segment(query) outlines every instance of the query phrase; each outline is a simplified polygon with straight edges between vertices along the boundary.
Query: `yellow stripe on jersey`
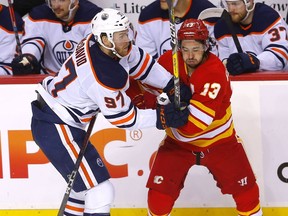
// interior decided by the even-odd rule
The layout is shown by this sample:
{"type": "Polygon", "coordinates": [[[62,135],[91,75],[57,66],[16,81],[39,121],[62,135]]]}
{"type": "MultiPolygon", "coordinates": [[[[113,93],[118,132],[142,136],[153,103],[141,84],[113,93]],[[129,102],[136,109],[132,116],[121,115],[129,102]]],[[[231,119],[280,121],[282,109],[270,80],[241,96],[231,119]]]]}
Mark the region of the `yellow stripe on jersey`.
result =
{"type": "Polygon", "coordinates": [[[259,211],[260,209],[260,204],[258,204],[254,209],[248,212],[244,212],[238,211],[239,215],[244,216],[249,216],[259,211]]]}
{"type": "Polygon", "coordinates": [[[206,147],[222,139],[227,138],[232,135],[233,135],[234,127],[233,123],[231,110],[231,106],[229,106],[226,110],[226,114],[221,119],[213,121],[206,129],[198,133],[192,134],[187,134],[182,132],[181,130],[173,128],[168,128],[166,131],[167,135],[173,138],[174,139],[194,145],[200,147],[206,147]]]}
{"type": "Polygon", "coordinates": [[[199,127],[201,130],[205,130],[212,122],[215,116],[215,111],[207,107],[198,101],[192,100],[190,102],[190,105],[188,106],[190,113],[188,120],[192,122],[195,126],[199,127]]]}
{"type": "Polygon", "coordinates": [[[173,130],[176,131],[181,135],[187,138],[192,138],[196,139],[198,137],[203,136],[203,134],[210,133],[217,129],[217,128],[221,128],[223,125],[227,124],[227,122],[231,121],[232,112],[231,111],[231,106],[230,106],[226,109],[226,113],[221,119],[217,120],[214,120],[211,124],[206,127],[206,129],[198,133],[192,134],[186,134],[181,132],[181,130],[175,129],[173,130]]]}
{"type": "Polygon", "coordinates": [[[203,130],[205,130],[207,127],[207,125],[202,123],[202,122],[198,120],[194,117],[190,115],[189,114],[188,121],[190,122],[197,126],[199,128],[203,130]]]}
{"type": "Polygon", "coordinates": [[[200,102],[192,99],[191,101],[190,99],[190,104],[194,105],[194,106],[199,108],[201,110],[205,112],[211,116],[214,117],[215,115],[215,111],[212,109],[211,109],[204,105],[200,102]]]}

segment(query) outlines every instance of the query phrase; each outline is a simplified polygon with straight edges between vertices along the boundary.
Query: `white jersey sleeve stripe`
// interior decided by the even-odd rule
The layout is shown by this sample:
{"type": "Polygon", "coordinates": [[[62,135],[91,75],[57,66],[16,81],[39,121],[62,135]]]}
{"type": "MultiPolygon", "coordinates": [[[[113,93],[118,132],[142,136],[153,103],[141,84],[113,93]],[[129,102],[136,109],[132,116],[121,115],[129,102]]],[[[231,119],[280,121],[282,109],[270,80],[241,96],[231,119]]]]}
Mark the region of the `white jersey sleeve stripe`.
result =
{"type": "Polygon", "coordinates": [[[129,124],[129,127],[135,123],[135,122],[137,111],[131,103],[127,112],[123,112],[116,115],[110,116],[105,116],[109,121],[112,124],[118,127],[123,128],[128,126],[129,124]]]}
{"type": "Polygon", "coordinates": [[[141,67],[136,74],[131,76],[133,79],[138,79],[143,73],[147,67],[148,64],[151,60],[151,56],[146,53],[143,63],[142,62],[141,67]]]}

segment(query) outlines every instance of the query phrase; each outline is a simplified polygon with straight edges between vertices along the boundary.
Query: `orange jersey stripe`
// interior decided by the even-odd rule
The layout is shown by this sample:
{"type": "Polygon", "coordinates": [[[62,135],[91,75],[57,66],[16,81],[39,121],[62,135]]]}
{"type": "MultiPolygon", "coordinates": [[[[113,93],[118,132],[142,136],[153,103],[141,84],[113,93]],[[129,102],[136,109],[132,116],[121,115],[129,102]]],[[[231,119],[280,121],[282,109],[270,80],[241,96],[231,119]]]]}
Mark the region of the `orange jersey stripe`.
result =
{"type": "MultiPolygon", "coordinates": [[[[64,126],[65,125],[60,125],[61,130],[64,136],[65,140],[69,147],[72,151],[72,152],[76,159],[77,157],[78,159],[78,153],[74,146],[71,142],[69,138],[66,130],[64,126]]],[[[93,182],[90,177],[88,173],[86,168],[82,162],[81,161],[80,167],[82,170],[90,186],[92,187],[94,186],[93,182]]]]}

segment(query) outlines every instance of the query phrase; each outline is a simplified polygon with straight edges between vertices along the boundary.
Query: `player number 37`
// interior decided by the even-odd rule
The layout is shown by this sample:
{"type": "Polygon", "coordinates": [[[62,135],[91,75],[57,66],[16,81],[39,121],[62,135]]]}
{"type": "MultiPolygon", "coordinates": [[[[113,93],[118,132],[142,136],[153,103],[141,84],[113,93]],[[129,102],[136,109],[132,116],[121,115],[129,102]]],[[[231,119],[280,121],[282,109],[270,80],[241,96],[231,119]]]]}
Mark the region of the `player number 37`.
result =
{"type": "Polygon", "coordinates": [[[219,83],[206,83],[204,86],[204,88],[202,92],[201,91],[200,95],[204,96],[208,95],[209,98],[214,99],[216,98],[220,90],[221,86],[219,83]]]}

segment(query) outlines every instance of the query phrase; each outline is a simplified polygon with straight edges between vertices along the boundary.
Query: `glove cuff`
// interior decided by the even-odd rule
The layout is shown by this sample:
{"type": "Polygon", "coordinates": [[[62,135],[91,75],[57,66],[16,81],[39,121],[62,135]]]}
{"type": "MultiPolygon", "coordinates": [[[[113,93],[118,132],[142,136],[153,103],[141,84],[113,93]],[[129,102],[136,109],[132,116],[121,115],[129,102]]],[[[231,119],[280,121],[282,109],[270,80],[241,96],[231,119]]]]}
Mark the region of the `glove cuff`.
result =
{"type": "Polygon", "coordinates": [[[164,106],[159,106],[158,108],[157,106],[156,113],[157,111],[157,116],[156,127],[159,129],[166,129],[167,127],[165,116],[164,106]]]}

